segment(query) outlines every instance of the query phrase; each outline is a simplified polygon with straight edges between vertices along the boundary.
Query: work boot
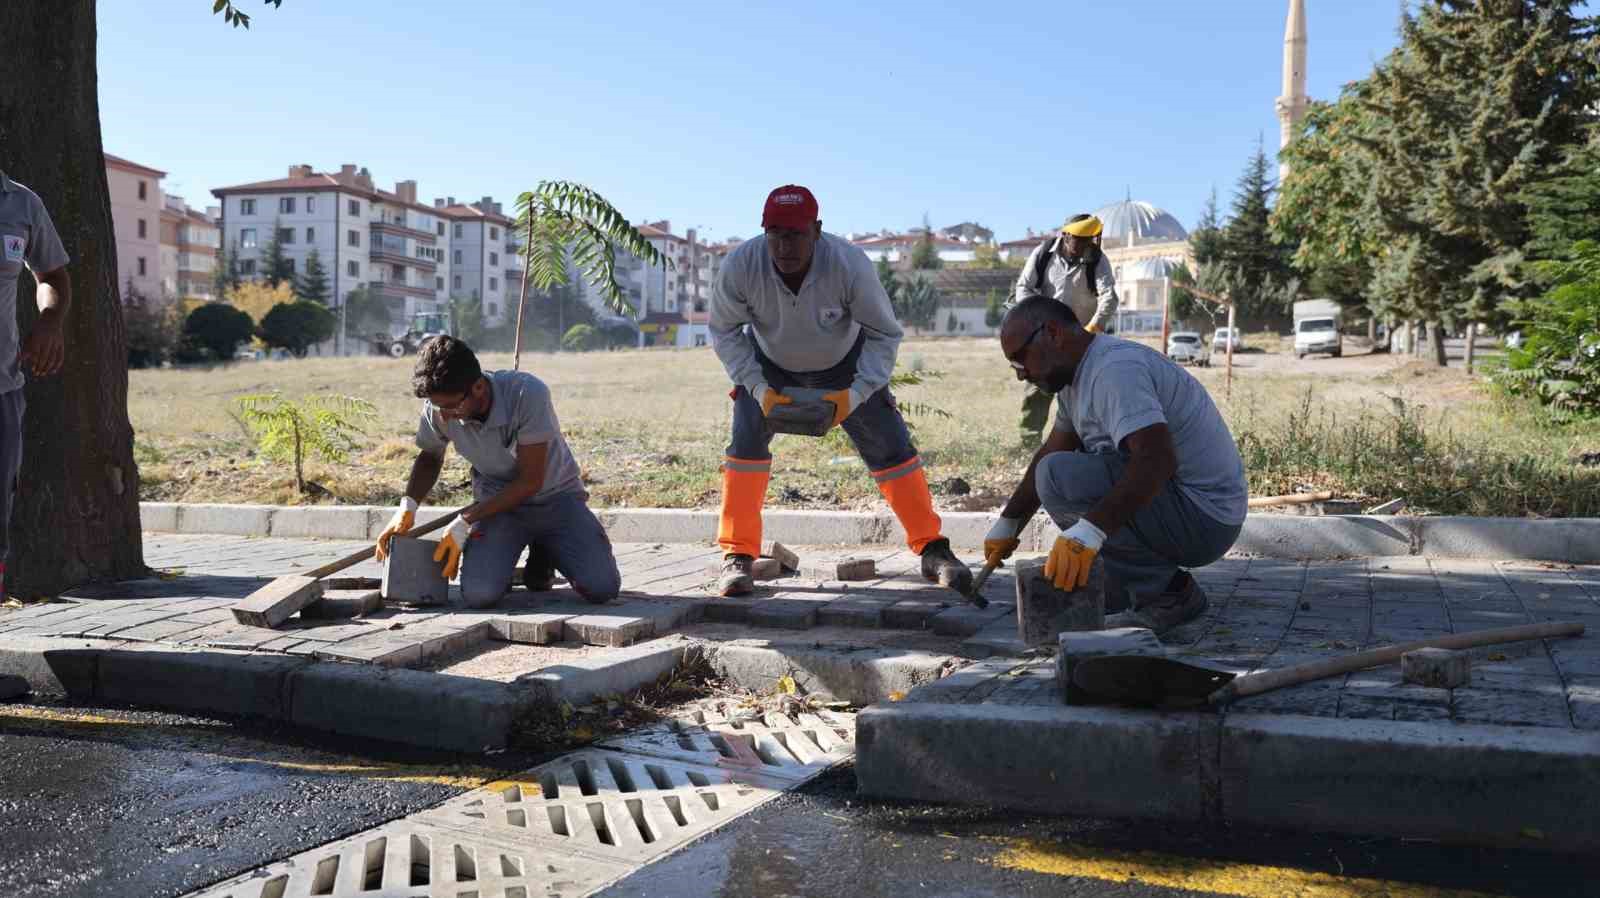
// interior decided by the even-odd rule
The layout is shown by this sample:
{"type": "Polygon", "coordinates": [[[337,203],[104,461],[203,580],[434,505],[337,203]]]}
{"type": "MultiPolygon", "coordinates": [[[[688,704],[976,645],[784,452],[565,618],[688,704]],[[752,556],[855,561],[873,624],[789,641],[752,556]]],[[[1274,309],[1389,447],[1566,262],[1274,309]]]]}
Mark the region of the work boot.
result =
{"type": "Polygon", "coordinates": [[[925,579],[937,582],[964,595],[970,595],[974,579],[971,570],[953,554],[947,538],[942,537],[926,544],[921,554],[921,572],[925,579]]]}
{"type": "Polygon", "coordinates": [[[523,582],[529,592],[546,592],[553,588],[556,577],[554,566],[542,549],[536,546],[531,546],[527,563],[523,571],[523,582]]]}
{"type": "Polygon", "coordinates": [[[722,570],[718,583],[718,593],[722,596],[735,596],[747,594],[753,591],[754,583],[752,571],[753,557],[745,554],[730,554],[725,556],[722,570]]]}
{"type": "Polygon", "coordinates": [[[1143,604],[1130,610],[1107,616],[1105,620],[1105,628],[1140,627],[1149,629],[1160,635],[1178,626],[1194,620],[1207,610],[1209,602],[1205,592],[1188,572],[1179,571],[1166,590],[1143,604]]]}

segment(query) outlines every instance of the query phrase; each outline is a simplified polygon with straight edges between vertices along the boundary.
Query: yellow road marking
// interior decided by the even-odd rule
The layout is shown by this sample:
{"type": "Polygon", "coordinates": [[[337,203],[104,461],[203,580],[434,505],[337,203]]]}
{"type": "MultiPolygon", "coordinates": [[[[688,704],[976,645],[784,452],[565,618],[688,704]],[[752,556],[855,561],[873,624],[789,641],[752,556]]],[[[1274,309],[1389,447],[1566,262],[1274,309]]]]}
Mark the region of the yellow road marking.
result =
{"type": "Polygon", "coordinates": [[[998,839],[1006,846],[988,862],[1006,869],[1177,889],[1238,898],[1495,898],[1487,893],[1450,889],[1364,878],[1346,877],[1282,867],[1156,853],[1096,849],[1031,840],[998,839]]]}
{"type": "MultiPolygon", "coordinates": [[[[291,771],[350,776],[373,780],[444,785],[470,790],[481,787],[506,788],[517,783],[538,791],[537,783],[499,769],[461,765],[422,765],[376,762],[349,763],[298,761],[275,758],[231,755],[212,752],[199,752],[228,762],[257,764],[291,771]]],[[[0,707],[0,724],[10,719],[20,722],[52,723],[81,728],[120,727],[145,727],[173,731],[204,732],[239,743],[246,739],[223,732],[221,728],[186,725],[166,725],[72,710],[32,706],[0,707]]]]}

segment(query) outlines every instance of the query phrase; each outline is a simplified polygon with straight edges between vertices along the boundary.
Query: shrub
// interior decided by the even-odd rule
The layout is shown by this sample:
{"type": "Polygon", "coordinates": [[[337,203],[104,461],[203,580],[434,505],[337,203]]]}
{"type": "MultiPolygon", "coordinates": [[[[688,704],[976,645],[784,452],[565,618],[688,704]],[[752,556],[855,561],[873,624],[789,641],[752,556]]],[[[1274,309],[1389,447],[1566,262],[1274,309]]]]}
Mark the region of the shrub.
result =
{"type": "Polygon", "coordinates": [[[561,343],[563,350],[571,352],[585,352],[600,348],[604,345],[602,338],[592,325],[580,324],[572,327],[563,335],[561,343]]]}
{"type": "Polygon", "coordinates": [[[177,353],[180,361],[197,361],[212,360],[226,362],[232,359],[238,346],[252,337],[254,324],[248,314],[225,303],[208,303],[195,308],[185,319],[183,330],[183,343],[177,353]]]}
{"type": "Polygon", "coordinates": [[[305,301],[275,305],[262,320],[257,334],[268,347],[282,347],[298,358],[306,355],[309,347],[332,337],[336,328],[336,318],[326,307],[305,301]]]}

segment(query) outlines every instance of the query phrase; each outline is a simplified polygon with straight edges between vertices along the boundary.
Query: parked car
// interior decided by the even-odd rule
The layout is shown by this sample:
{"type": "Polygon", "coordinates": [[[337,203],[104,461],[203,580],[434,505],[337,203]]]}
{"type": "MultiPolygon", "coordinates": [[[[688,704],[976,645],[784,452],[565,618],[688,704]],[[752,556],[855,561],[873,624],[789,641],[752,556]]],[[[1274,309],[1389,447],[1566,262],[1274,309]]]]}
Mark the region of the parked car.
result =
{"type": "Polygon", "coordinates": [[[1328,353],[1335,358],[1342,356],[1342,307],[1330,300],[1320,299],[1294,302],[1293,308],[1294,334],[1294,350],[1297,359],[1302,359],[1308,354],[1328,353]]]}
{"type": "Polygon", "coordinates": [[[1170,359],[1181,364],[1195,364],[1204,367],[1209,365],[1210,357],[1209,347],[1198,332],[1174,332],[1169,337],[1166,353],[1170,359]]]}
{"type": "Polygon", "coordinates": [[[1524,336],[1520,330],[1514,330],[1504,335],[1504,345],[1510,349],[1517,349],[1521,348],[1524,342],[1524,336]]]}
{"type": "Polygon", "coordinates": [[[1214,333],[1211,344],[1211,352],[1216,353],[1226,353],[1229,348],[1228,343],[1232,341],[1232,350],[1236,353],[1243,350],[1242,336],[1238,328],[1218,327],[1214,333]]]}

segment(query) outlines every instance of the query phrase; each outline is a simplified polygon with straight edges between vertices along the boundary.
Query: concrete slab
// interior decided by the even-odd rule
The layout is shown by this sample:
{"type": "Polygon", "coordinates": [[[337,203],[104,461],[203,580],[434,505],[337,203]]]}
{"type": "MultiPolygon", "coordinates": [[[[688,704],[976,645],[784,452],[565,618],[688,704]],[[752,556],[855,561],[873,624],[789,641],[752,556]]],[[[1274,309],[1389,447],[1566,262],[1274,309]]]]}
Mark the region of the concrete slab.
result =
{"type": "Polygon", "coordinates": [[[1069,591],[1059,589],[1045,576],[1043,560],[1030,560],[1019,562],[1016,567],[1016,604],[1018,636],[1025,646],[1054,645],[1062,631],[1098,631],[1105,626],[1106,593],[1104,560],[1097,557],[1090,568],[1089,582],[1085,586],[1069,591]]]}
{"type": "Polygon", "coordinates": [[[508,742],[516,720],[527,704],[527,698],[505,684],[432,673],[349,664],[314,663],[298,669],[288,677],[290,721],[296,725],[349,735],[358,735],[387,741],[472,752],[504,748],[508,742]]]}
{"type": "Polygon", "coordinates": [[[386,600],[419,604],[443,604],[449,600],[449,584],[443,575],[440,563],[432,560],[438,545],[437,541],[397,537],[391,540],[389,554],[383,569],[382,594],[386,600]]]}
{"type": "Polygon", "coordinates": [[[275,579],[259,589],[233,607],[233,614],[240,623],[251,626],[270,628],[278,627],[302,609],[320,599],[324,588],[318,580],[298,575],[287,575],[275,579]]]}

